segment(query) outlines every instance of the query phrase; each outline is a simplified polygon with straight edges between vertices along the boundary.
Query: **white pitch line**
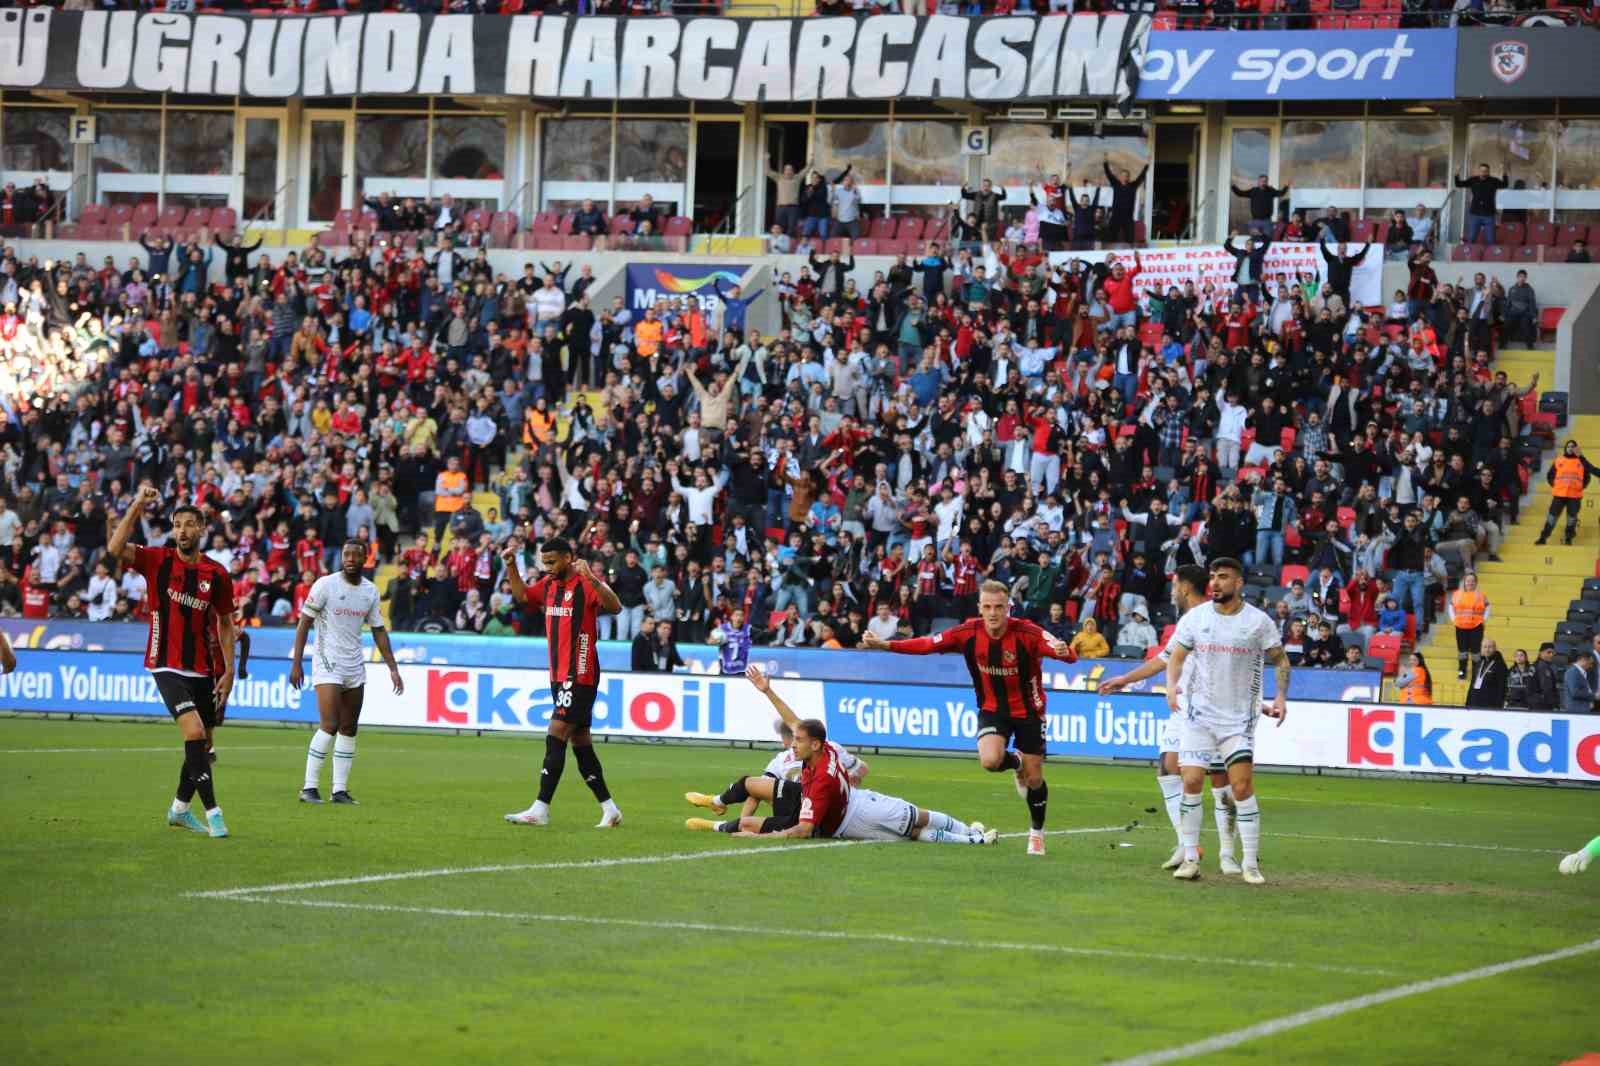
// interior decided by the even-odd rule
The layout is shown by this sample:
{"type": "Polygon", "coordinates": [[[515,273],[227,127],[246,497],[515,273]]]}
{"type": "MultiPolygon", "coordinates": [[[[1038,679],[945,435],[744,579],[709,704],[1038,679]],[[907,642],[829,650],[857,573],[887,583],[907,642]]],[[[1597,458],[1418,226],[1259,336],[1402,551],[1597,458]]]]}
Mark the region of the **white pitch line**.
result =
{"type": "MultiPolygon", "coordinates": [[[[871,943],[890,943],[898,945],[1111,958],[1189,964],[1221,965],[1295,971],[1307,970],[1358,975],[1392,975],[1394,971],[1315,964],[1299,964],[1257,959],[1237,959],[1061,945],[982,941],[896,934],[807,929],[806,936],[836,941],[871,943]]],[[[313,908],[475,919],[558,923],[767,937],[777,939],[792,932],[777,928],[685,921],[649,920],[538,913],[476,910],[241,895],[226,897],[235,902],[287,905],[313,908]]]]}
{"type": "MultiPolygon", "coordinates": [[[[176,746],[169,745],[156,747],[100,748],[96,747],[78,748],[36,748],[0,749],[0,755],[36,754],[123,753],[173,753],[181,750],[176,746]]],[[[218,752],[224,755],[229,752],[252,751],[283,751],[288,749],[272,746],[239,746],[227,745],[218,752]]]]}
{"type": "Polygon", "coordinates": [[[1373,838],[1293,833],[1287,832],[1273,833],[1269,831],[1262,835],[1266,839],[1276,836],[1292,839],[1338,841],[1353,843],[1480,850],[1530,854],[1567,854],[1563,849],[1547,849],[1519,847],[1490,844],[1435,841],[1417,841],[1386,838],[1373,838]]]}
{"type": "Polygon", "coordinates": [[[1328,1004],[1173,1048],[1141,1054],[1112,1063],[1107,1066],[1154,1066],[1230,1049],[1248,1042],[1371,1007],[1469,982],[1530,968],[1600,950],[1600,938],[1563,949],[1412,983],[1328,1004]]]}
{"type": "MultiPolygon", "coordinates": [[[[881,841],[826,840],[784,845],[770,845],[718,851],[713,850],[628,857],[536,863],[496,864],[468,867],[438,868],[322,880],[190,892],[185,895],[190,898],[226,898],[272,893],[280,893],[418,879],[492,873],[579,869],[686,862],[726,858],[756,857],[772,854],[890,842],[881,841]]],[[[1124,832],[1127,826],[1115,826],[1049,831],[1048,835],[1073,835],[1124,832]]]]}

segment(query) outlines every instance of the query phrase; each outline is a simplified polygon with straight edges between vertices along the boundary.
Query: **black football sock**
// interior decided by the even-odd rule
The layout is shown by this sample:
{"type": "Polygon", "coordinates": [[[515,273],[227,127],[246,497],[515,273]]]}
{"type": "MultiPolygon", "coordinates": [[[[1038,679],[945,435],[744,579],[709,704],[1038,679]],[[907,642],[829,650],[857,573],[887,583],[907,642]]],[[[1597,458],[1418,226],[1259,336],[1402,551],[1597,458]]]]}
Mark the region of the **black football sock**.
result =
{"type": "Polygon", "coordinates": [[[1048,790],[1047,783],[1041,782],[1037,789],[1029,788],[1027,794],[1027,803],[1029,808],[1032,830],[1042,831],[1045,824],[1048,790]]]}
{"type": "Polygon", "coordinates": [[[600,761],[591,744],[574,748],[575,757],[581,774],[597,800],[602,803],[610,800],[611,796],[605,782],[600,761]]]}
{"type": "Polygon", "coordinates": [[[184,761],[180,767],[180,775],[175,797],[178,802],[187,804],[192,800],[195,790],[195,786],[190,776],[186,752],[184,761]]]}
{"type": "Polygon", "coordinates": [[[214,784],[211,765],[207,753],[205,739],[185,740],[185,757],[188,774],[204,808],[209,811],[217,806],[214,794],[214,784]]]}
{"type": "Polygon", "coordinates": [[[551,801],[556,791],[565,766],[567,751],[567,743],[553,736],[546,735],[546,751],[541,772],[538,801],[547,804],[551,801]]]}
{"type": "Polygon", "coordinates": [[[740,826],[740,819],[731,819],[716,823],[716,831],[729,834],[738,833],[740,826]]]}
{"type": "Polygon", "coordinates": [[[718,801],[726,806],[743,803],[749,796],[745,777],[739,777],[717,797],[718,801]]]}

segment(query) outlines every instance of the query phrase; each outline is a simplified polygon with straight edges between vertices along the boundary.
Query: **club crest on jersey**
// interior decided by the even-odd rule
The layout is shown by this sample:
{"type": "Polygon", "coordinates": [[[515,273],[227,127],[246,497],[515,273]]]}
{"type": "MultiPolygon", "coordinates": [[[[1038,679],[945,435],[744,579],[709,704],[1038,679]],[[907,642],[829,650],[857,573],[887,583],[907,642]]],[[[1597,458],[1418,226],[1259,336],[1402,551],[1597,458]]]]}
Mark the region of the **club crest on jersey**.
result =
{"type": "Polygon", "coordinates": [[[198,589],[201,594],[209,594],[211,587],[211,582],[206,579],[201,579],[198,583],[198,589]]]}
{"type": "Polygon", "coordinates": [[[566,589],[563,596],[564,602],[570,603],[573,597],[573,589],[566,589]]]}
{"type": "Polygon", "coordinates": [[[1008,648],[1003,651],[1003,661],[1008,665],[1013,665],[1016,661],[1016,653],[1011,649],[1008,648]]]}

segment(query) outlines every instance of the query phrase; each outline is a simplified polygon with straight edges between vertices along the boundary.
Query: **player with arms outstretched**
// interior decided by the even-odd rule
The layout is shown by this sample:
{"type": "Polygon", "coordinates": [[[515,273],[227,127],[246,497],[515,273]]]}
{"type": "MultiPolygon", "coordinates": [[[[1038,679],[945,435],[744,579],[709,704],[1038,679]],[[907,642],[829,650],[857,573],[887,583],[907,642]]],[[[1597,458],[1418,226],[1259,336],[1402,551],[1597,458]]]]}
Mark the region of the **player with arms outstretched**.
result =
{"type": "Polygon", "coordinates": [[[1222,556],[1210,563],[1210,600],[1191,609],[1179,621],[1170,644],[1167,671],[1167,702],[1173,713],[1182,712],[1179,760],[1184,792],[1180,810],[1183,858],[1173,877],[1190,881],[1200,878],[1199,837],[1203,811],[1203,784],[1208,767],[1220,759],[1226,769],[1233,796],[1242,851],[1242,877],[1250,885],[1266,883],[1259,869],[1260,820],[1258,803],[1253,788],[1253,740],[1258,713],[1283,722],[1292,668],[1272,617],[1243,600],[1244,568],[1240,561],[1222,556]],[[1272,663],[1276,673],[1276,694],[1271,704],[1262,703],[1264,663],[1272,663]],[[1193,659],[1192,671],[1185,678],[1185,664],[1193,659]]]}
{"type": "MultiPolygon", "coordinates": [[[[761,774],[738,778],[719,794],[689,792],[685,794],[686,801],[721,816],[733,804],[742,804],[741,816],[718,822],[703,818],[690,818],[685,822],[688,829],[736,833],[740,831],[773,832],[789,828],[798,821],[803,766],[793,747],[794,727],[801,720],[773,689],[767,676],[757,666],[749,666],[744,673],[756,689],[766,695],[780,716],[778,730],[783,747],[769,762],[761,774]],[[765,818],[754,817],[755,808],[763,801],[771,806],[772,814],[765,818]]],[[[836,744],[840,764],[852,787],[859,786],[869,769],[867,762],[836,744]]]]}
{"type": "MultiPolygon", "coordinates": [[[[1179,764],[1180,734],[1184,711],[1169,714],[1160,737],[1158,756],[1157,779],[1166,809],[1178,840],[1175,850],[1161,868],[1171,870],[1181,865],[1185,853],[1182,842],[1181,811],[1183,788],[1179,764]]],[[[1220,842],[1219,857],[1222,873],[1238,875],[1242,870],[1234,854],[1235,823],[1232,796],[1224,765],[1214,761],[1209,768],[1214,804],[1213,812],[1220,842]]],[[[1177,568],[1172,581],[1172,601],[1181,616],[1208,597],[1209,574],[1202,566],[1189,564],[1177,568]]],[[[1165,672],[1172,644],[1169,638],[1167,646],[1130,672],[1101,682],[1097,689],[1100,695],[1109,695],[1122,691],[1131,685],[1165,672]]],[[[1186,667],[1183,684],[1188,685],[1188,673],[1193,667],[1192,659],[1186,667]]]]}
{"type": "Polygon", "coordinates": [[[173,547],[152,548],[128,543],[143,513],[159,501],[158,490],[147,484],[142,486],[110,538],[106,553],[141,573],[147,581],[150,618],[145,663],[184,739],[184,757],[176,795],[167,815],[167,824],[220,838],[229,835],[216,799],[214,779],[207,751],[207,732],[217,724],[216,708],[225,704],[233,684],[234,608],[231,578],[225,569],[199,551],[206,525],[200,510],[187,504],[173,509],[171,519],[173,547]],[[216,628],[222,667],[213,675],[210,633],[216,628]],[[197,792],[205,809],[207,822],[201,824],[189,807],[197,792]]]}
{"type": "Polygon", "coordinates": [[[508,546],[502,554],[514,598],[521,604],[544,613],[555,706],[546,738],[546,748],[537,799],[528,809],[505,815],[505,820],[520,825],[547,826],[550,805],[565,766],[567,750],[570,743],[580,772],[603,809],[597,829],[619,826],[623,818],[606,785],[600,761],[594,751],[590,729],[599,676],[597,617],[616,614],[622,607],[616,593],[581,560],[576,560],[571,543],[556,537],[541,544],[539,556],[544,575],[528,587],[522,580],[516,546],[508,546]]]}
{"type": "Polygon", "coordinates": [[[1033,622],[1008,617],[1010,593],[1002,583],[989,581],[979,589],[979,616],[928,637],[887,641],[869,632],[863,637],[862,646],[905,654],[959,653],[965,657],[975,688],[978,707],[978,752],[981,766],[992,772],[1014,771],[1018,791],[1027,801],[1031,824],[1027,854],[1044,855],[1044,830],[1048,792],[1043,773],[1046,703],[1040,667],[1044,657],[1075,663],[1077,656],[1067,644],[1050,636],[1033,622]],[[1008,742],[1015,742],[1015,751],[1008,750],[1008,742]]]}
{"type": "Polygon", "coordinates": [[[319,577],[308,592],[295,633],[289,681],[298,690],[304,683],[303,659],[307,635],[314,625],[316,630],[312,679],[319,712],[319,728],[310,741],[300,802],[321,803],[320,772],[331,747],[333,758],[331,803],[357,805],[347,786],[355,755],[358,724],[364,701],[366,669],[360,630],[364,624],[371,629],[374,642],[388,668],[395,695],[403,694],[404,687],[382,616],[379,594],[374,584],[362,576],[368,548],[364,541],[349,539],[341,548],[341,572],[319,577]]]}
{"type": "Polygon", "coordinates": [[[825,725],[817,719],[799,719],[775,691],[759,668],[751,667],[746,674],[754,685],[765,694],[794,730],[793,751],[801,766],[799,810],[793,823],[780,828],[757,820],[734,835],[770,839],[800,839],[816,836],[863,841],[911,840],[927,843],[978,845],[994,844],[999,834],[979,823],[966,824],[944,813],[922,809],[905,800],[866,789],[852,787],[845,749],[827,740],[825,725]]]}

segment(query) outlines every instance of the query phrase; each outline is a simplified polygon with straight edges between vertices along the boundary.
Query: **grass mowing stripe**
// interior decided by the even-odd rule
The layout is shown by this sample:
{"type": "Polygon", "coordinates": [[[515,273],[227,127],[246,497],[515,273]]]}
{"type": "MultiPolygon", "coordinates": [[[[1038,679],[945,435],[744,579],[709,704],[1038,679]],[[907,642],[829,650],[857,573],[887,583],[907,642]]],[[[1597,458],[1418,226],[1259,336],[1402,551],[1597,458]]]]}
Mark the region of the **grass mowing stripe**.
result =
{"type": "MultiPolygon", "coordinates": [[[[0,749],[0,755],[37,754],[89,754],[112,753],[164,753],[169,754],[182,752],[181,743],[158,747],[100,748],[95,747],[81,748],[34,748],[0,749]]],[[[220,750],[224,753],[242,751],[282,751],[287,749],[279,746],[229,746],[220,750]]]]}
{"type": "MultiPolygon", "coordinates": [[[[842,942],[877,943],[973,950],[1050,954],[1192,964],[1221,965],[1296,971],[1313,971],[1370,976],[1393,976],[1393,971],[1377,969],[1253,959],[1237,959],[1061,945],[981,941],[884,933],[807,929],[806,936],[842,942]]],[[[509,921],[545,922],[768,937],[777,940],[793,935],[789,929],[683,921],[615,918],[574,915],[495,911],[243,895],[226,896],[232,902],[287,905],[323,909],[509,921]]]]}
{"type": "Polygon", "coordinates": [[[1177,1047],[1139,1055],[1109,1064],[1109,1066],[1154,1066],[1230,1049],[1251,1041],[1390,1002],[1594,952],[1600,949],[1600,938],[1559,950],[1522,958],[1416,982],[1324,1005],[1177,1047]]]}
{"type": "Polygon", "coordinates": [[[1492,844],[1433,841],[1417,841],[1386,838],[1374,838],[1296,833],[1290,832],[1273,833],[1269,831],[1263,834],[1264,838],[1279,836],[1292,839],[1336,841],[1354,843],[1480,850],[1530,854],[1567,854],[1565,850],[1520,847],[1492,844]]]}
{"type": "MultiPolygon", "coordinates": [[[[468,867],[452,867],[367,875],[344,878],[188,892],[187,898],[228,898],[273,893],[280,893],[418,879],[492,873],[599,868],[698,861],[712,859],[748,857],[799,851],[873,844],[899,843],[895,841],[826,840],[795,844],[756,846],[738,850],[683,852],[643,856],[536,863],[498,864],[468,867]]],[[[1049,831],[1047,835],[1073,835],[1124,832],[1128,826],[1113,826],[1049,831]]],[[[1025,832],[1004,835],[1008,837],[1026,836],[1025,832]]]]}

